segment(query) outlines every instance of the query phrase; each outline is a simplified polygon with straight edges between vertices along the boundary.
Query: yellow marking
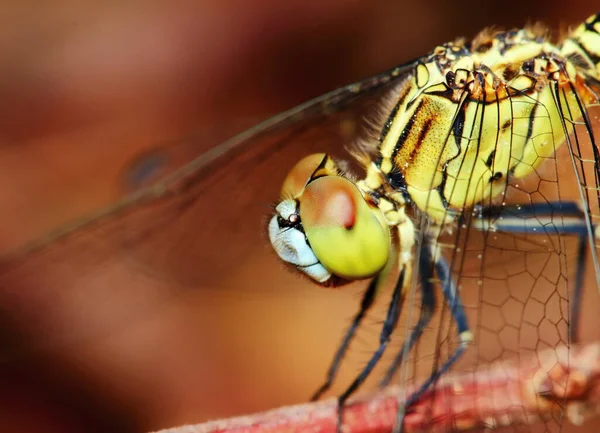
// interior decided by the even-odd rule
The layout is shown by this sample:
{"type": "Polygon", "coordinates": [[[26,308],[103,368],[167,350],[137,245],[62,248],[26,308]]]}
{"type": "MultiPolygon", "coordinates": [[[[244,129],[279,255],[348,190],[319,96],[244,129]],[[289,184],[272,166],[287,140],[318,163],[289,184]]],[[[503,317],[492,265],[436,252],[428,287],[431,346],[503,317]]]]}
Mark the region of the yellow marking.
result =
{"type": "Polygon", "coordinates": [[[429,81],[429,72],[427,67],[423,64],[419,64],[416,69],[416,83],[419,88],[423,88],[429,81]]]}
{"type": "Polygon", "coordinates": [[[382,184],[383,179],[379,170],[374,164],[370,164],[367,170],[366,177],[364,180],[364,184],[366,185],[367,189],[372,191],[378,189],[382,184]]]}
{"type": "Polygon", "coordinates": [[[527,90],[533,88],[535,85],[535,80],[530,77],[524,75],[520,75],[511,81],[510,86],[512,88],[516,90],[521,91],[527,90]]]}
{"type": "Polygon", "coordinates": [[[390,160],[386,158],[387,159],[383,159],[381,165],[381,171],[386,174],[390,173],[392,169],[392,164],[390,160]]]}
{"type": "Polygon", "coordinates": [[[534,58],[534,65],[533,72],[538,75],[540,75],[544,74],[545,73],[543,72],[548,70],[548,61],[549,60],[545,59],[536,58],[535,60],[534,58]]]}
{"type": "Polygon", "coordinates": [[[397,191],[392,191],[387,193],[387,196],[396,203],[400,206],[405,206],[405,199],[401,192],[397,191]]]}
{"type": "Polygon", "coordinates": [[[385,216],[387,220],[390,225],[398,225],[402,218],[400,214],[395,210],[393,210],[386,213],[385,212],[385,216]]]}
{"type": "MultiPolygon", "coordinates": [[[[395,118],[393,119],[387,135],[381,145],[379,150],[384,160],[391,158],[393,150],[395,149],[398,140],[402,132],[402,124],[404,119],[411,115],[412,111],[407,110],[407,104],[414,99],[417,89],[416,85],[412,83],[405,90],[407,93],[404,99],[405,101],[403,106],[398,111],[395,118]]],[[[391,165],[382,165],[382,171],[387,174],[391,169],[391,165]]]]}
{"type": "Polygon", "coordinates": [[[515,63],[519,64],[528,59],[534,58],[540,54],[542,50],[543,46],[540,44],[533,42],[529,42],[524,44],[514,46],[503,55],[503,60],[508,63],[515,63]]]}
{"type": "Polygon", "coordinates": [[[460,69],[459,71],[458,69],[455,75],[455,82],[458,87],[463,88],[467,85],[467,81],[469,77],[469,75],[468,71],[464,69],[460,69]]]}
{"type": "Polygon", "coordinates": [[[577,73],[576,69],[574,65],[570,63],[568,63],[566,68],[568,76],[576,76],[577,74],[577,73]]]}
{"type": "Polygon", "coordinates": [[[437,187],[442,181],[441,165],[459,153],[456,146],[452,141],[445,142],[452,125],[452,121],[457,110],[457,104],[443,97],[426,94],[421,94],[419,104],[419,111],[414,113],[410,119],[404,119],[402,127],[405,131],[406,138],[397,152],[393,162],[396,168],[403,172],[407,184],[421,191],[428,191],[437,187]],[[409,122],[411,126],[409,130],[409,122]]]}
{"type": "Polygon", "coordinates": [[[425,88],[425,93],[428,93],[443,92],[447,90],[446,84],[445,86],[443,83],[439,83],[429,86],[426,90],[425,88]]]}
{"type": "Polygon", "coordinates": [[[387,215],[390,212],[395,211],[395,209],[392,203],[389,201],[385,199],[381,199],[379,205],[379,207],[383,213],[387,215]]]}
{"type": "Polygon", "coordinates": [[[464,331],[459,335],[459,339],[461,343],[469,343],[473,341],[473,333],[470,331],[464,331]]]}
{"type": "Polygon", "coordinates": [[[459,59],[453,64],[452,69],[452,70],[456,71],[460,69],[471,70],[474,68],[474,58],[471,56],[466,56],[468,57],[463,57],[459,59]]]}
{"type": "Polygon", "coordinates": [[[437,190],[419,190],[409,185],[407,190],[412,199],[420,209],[426,211],[433,220],[444,223],[449,223],[452,221],[452,217],[448,214],[441,198],[437,190]]]}
{"type": "Polygon", "coordinates": [[[398,255],[400,269],[404,269],[405,273],[404,276],[403,291],[410,287],[412,280],[412,263],[413,259],[412,252],[415,242],[415,229],[412,222],[404,213],[404,208],[401,208],[400,218],[404,218],[397,226],[399,241],[399,257],[398,255]]]}

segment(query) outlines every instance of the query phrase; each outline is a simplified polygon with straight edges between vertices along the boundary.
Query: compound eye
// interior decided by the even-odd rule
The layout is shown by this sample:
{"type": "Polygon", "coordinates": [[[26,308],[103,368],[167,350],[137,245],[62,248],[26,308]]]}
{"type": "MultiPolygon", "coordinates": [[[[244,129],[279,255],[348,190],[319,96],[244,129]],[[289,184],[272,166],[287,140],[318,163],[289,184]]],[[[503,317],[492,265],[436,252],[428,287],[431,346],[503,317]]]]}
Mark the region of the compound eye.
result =
{"type": "MultiPolygon", "coordinates": [[[[320,167],[329,167],[334,171],[334,164],[326,153],[316,153],[308,156],[300,160],[288,173],[284,181],[281,192],[281,197],[286,199],[299,197],[307,184],[310,180],[315,172],[320,167]]],[[[334,173],[326,173],[330,175],[334,173]]]]}
{"type": "Polygon", "coordinates": [[[389,259],[390,249],[390,232],[384,217],[380,210],[365,199],[360,191],[351,181],[339,176],[326,176],[315,179],[306,186],[300,199],[300,215],[310,246],[318,260],[333,274],[348,280],[361,279],[371,277],[381,271],[389,259]]]}

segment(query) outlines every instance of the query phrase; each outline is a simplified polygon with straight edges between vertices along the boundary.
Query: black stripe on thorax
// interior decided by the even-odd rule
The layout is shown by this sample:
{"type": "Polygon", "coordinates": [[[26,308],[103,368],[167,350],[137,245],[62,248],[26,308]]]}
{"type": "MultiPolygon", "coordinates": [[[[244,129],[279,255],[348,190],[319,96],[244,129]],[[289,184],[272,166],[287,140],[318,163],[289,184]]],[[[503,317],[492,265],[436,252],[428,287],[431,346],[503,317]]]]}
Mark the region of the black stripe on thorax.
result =
{"type": "Polygon", "coordinates": [[[393,108],[388,117],[381,130],[379,141],[380,145],[384,141],[398,112],[400,108],[403,104],[406,98],[412,87],[413,86],[407,85],[409,86],[405,86],[405,90],[400,96],[398,101],[393,108]]]}
{"type": "Polygon", "coordinates": [[[407,139],[409,134],[413,128],[416,120],[423,108],[424,101],[421,97],[418,104],[413,113],[407,122],[398,139],[392,153],[391,158],[393,164],[399,151],[404,145],[407,139]]]}

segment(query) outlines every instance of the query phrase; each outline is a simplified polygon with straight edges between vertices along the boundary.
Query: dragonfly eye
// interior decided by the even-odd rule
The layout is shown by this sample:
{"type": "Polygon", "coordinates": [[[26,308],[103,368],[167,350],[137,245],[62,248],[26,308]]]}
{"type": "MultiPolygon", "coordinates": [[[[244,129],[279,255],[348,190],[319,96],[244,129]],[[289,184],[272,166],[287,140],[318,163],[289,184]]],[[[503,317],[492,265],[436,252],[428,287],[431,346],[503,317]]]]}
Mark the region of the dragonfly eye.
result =
{"type": "Polygon", "coordinates": [[[291,169],[283,183],[281,193],[282,201],[276,206],[276,215],[269,221],[268,232],[272,246],[283,261],[291,265],[318,282],[325,283],[331,279],[332,275],[316,257],[309,244],[303,228],[298,208],[299,203],[298,198],[302,196],[306,186],[317,172],[322,172],[327,175],[338,173],[334,162],[327,154],[319,153],[310,155],[302,159],[291,169]]]}
{"type": "Polygon", "coordinates": [[[360,190],[348,179],[338,176],[324,176],[309,182],[299,200],[300,218],[311,249],[319,260],[332,274],[347,280],[361,279],[371,277],[383,269],[388,260],[390,251],[390,232],[383,214],[370,200],[366,200],[360,190]]]}
{"type": "Polygon", "coordinates": [[[281,196],[283,199],[299,197],[308,183],[314,178],[326,175],[337,175],[339,172],[338,168],[332,158],[328,155],[324,153],[316,153],[308,156],[302,159],[290,170],[285,179],[281,191],[281,196]]]}
{"type": "MultiPolygon", "coordinates": [[[[310,160],[314,155],[301,161],[292,171],[284,183],[282,196],[293,194],[295,198],[283,199],[276,208],[277,213],[270,221],[268,230],[271,243],[280,258],[320,283],[326,283],[334,276],[347,280],[353,280],[371,277],[381,271],[389,259],[390,247],[390,235],[387,223],[382,213],[373,201],[364,196],[354,183],[343,177],[336,175],[326,175],[315,178],[311,177],[316,173],[314,162],[324,161],[323,156],[310,160]],[[310,173],[308,183],[290,179],[299,166],[304,173],[310,173]],[[290,185],[298,188],[293,193],[290,185]]],[[[323,167],[318,162],[316,167],[323,167]]]]}
{"type": "Polygon", "coordinates": [[[365,197],[354,183],[340,175],[335,163],[327,154],[313,154],[299,161],[291,170],[285,180],[282,189],[282,200],[275,209],[277,213],[270,221],[268,230],[272,245],[280,258],[320,283],[327,283],[333,276],[346,280],[352,280],[372,277],[383,269],[389,258],[390,240],[389,228],[381,211],[370,197],[365,197]]]}

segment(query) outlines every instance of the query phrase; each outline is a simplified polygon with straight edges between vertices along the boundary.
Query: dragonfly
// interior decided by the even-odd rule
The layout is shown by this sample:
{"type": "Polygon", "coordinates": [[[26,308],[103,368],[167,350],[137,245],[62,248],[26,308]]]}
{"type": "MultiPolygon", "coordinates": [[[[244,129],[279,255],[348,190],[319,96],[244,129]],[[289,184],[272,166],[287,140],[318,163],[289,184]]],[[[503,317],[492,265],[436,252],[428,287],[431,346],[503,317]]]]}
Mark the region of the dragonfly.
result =
{"type": "MultiPolygon", "coordinates": [[[[283,264],[294,271],[289,278],[309,280],[323,286],[341,287],[356,281],[365,286],[360,306],[338,348],[324,381],[312,397],[317,400],[332,386],[352,342],[374,303],[391,287],[376,349],[354,380],[338,398],[338,430],[344,428],[343,405],[360,388],[389,349],[394,351],[381,379],[382,387],[418,368],[417,347],[427,333],[438,341],[428,371],[400,410],[395,431],[402,431],[403,419],[410,406],[452,368],[471,357],[471,369],[485,360],[577,341],[580,302],[591,260],[595,285],[599,287],[596,226],[600,211],[598,152],[592,126],[600,92],[600,17],[597,13],[555,43],[541,25],[510,31],[484,30],[471,41],[460,39],[436,47],[431,53],[393,69],[326,94],[272,118],[191,159],[185,143],[159,149],[169,162],[157,178],[144,179],[148,159],[133,162],[126,173],[134,191],[120,202],[10,253],[2,259],[1,282],[16,291],[34,283],[40,256],[58,276],[64,267],[75,268],[79,262],[65,264],[64,257],[86,244],[86,254],[116,255],[149,277],[173,287],[211,290],[255,288],[256,283],[244,277],[233,282],[230,267],[253,268],[257,257],[269,257],[271,268],[283,264]],[[352,159],[344,160],[332,156],[349,145],[352,159]],[[402,344],[391,348],[390,340],[404,327],[402,344]],[[280,197],[270,214],[264,209],[263,196],[271,202],[280,197]],[[213,248],[205,242],[209,235],[219,243],[213,248]]],[[[83,260],[89,268],[101,269],[101,259],[83,260]]]]}

